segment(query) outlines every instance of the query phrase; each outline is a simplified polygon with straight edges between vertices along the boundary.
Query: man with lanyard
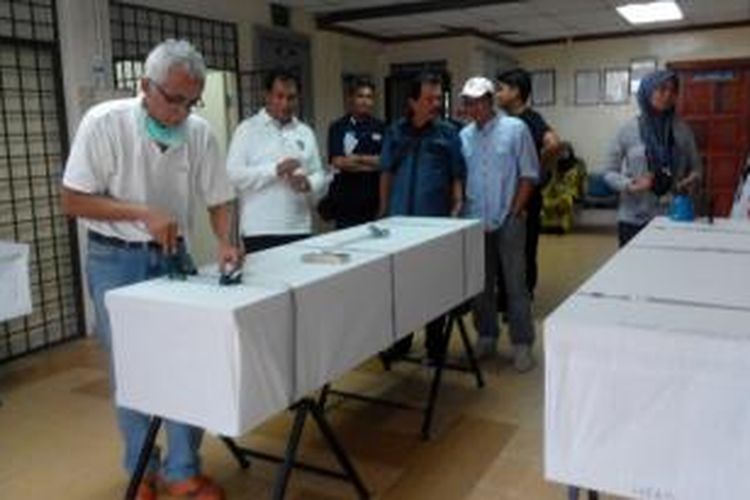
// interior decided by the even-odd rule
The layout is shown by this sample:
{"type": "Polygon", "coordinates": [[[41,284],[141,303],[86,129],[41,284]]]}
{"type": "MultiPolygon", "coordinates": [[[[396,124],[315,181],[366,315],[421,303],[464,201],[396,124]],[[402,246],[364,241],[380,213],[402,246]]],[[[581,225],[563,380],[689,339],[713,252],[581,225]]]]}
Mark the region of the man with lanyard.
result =
{"type": "MultiPolygon", "coordinates": [[[[202,56],[186,41],[167,40],[152,50],[145,62],[145,74],[140,83],[142,94],[134,98],[109,101],[96,106],[87,112],[77,130],[63,176],[62,205],[66,214],[81,218],[89,231],[86,273],[96,315],[97,331],[104,346],[111,351],[110,322],[103,298],[108,290],[166,274],[175,255],[183,262],[187,258],[184,237],[188,236],[196,206],[195,192],[207,207],[218,244],[218,262],[223,269],[240,265],[241,254],[230,242],[230,203],[234,197],[216,140],[207,122],[190,112],[199,103],[205,80],[205,66],[202,56]]],[[[209,500],[225,498],[222,489],[201,473],[199,451],[203,431],[185,424],[166,421],[168,451],[162,464],[157,450],[151,458],[145,478],[137,491],[140,500],[157,498],[157,478],[169,495],[209,500]]],[[[124,408],[117,408],[117,417],[125,446],[124,468],[132,474],[149,425],[149,416],[124,408]]]]}
{"type": "Polygon", "coordinates": [[[326,187],[327,179],[321,161],[315,136],[311,128],[296,117],[300,87],[299,81],[294,74],[282,69],[270,71],[265,81],[265,107],[256,114],[242,122],[235,131],[229,147],[227,166],[230,178],[240,196],[240,231],[247,252],[255,252],[308,237],[312,231],[312,220],[311,209],[326,187]]]}
{"type": "Polygon", "coordinates": [[[494,104],[494,87],[491,81],[483,77],[469,78],[461,93],[468,114],[472,117],[473,123],[463,128],[460,134],[463,154],[467,162],[466,217],[482,219],[485,229],[485,289],[475,302],[475,317],[479,332],[477,355],[484,357],[496,353],[499,330],[495,288],[497,276],[503,276],[503,287],[506,291],[510,336],[514,349],[513,360],[515,369],[522,374],[535,366],[530,350],[534,339],[529,293],[526,287],[524,257],[526,222],[526,209],[539,175],[539,163],[530,133],[520,119],[497,113],[494,104]]]}
{"type": "MultiPolygon", "coordinates": [[[[526,277],[527,287],[532,298],[538,281],[538,265],[537,260],[539,236],[541,228],[542,188],[546,182],[545,166],[556,160],[561,146],[560,138],[539,113],[530,107],[528,103],[532,90],[530,73],[520,68],[500,73],[497,78],[497,97],[499,104],[506,113],[522,120],[530,131],[539,159],[541,169],[540,182],[534,189],[527,208],[526,254],[526,277]]],[[[499,281],[498,284],[500,289],[499,300],[502,304],[505,300],[505,294],[499,281]]]]}
{"type": "MultiPolygon", "coordinates": [[[[417,76],[410,84],[408,96],[408,114],[387,129],[380,160],[381,171],[379,215],[390,215],[456,217],[462,209],[465,168],[460,149],[460,142],[456,128],[440,117],[443,97],[441,78],[425,72],[417,76]]],[[[444,316],[440,316],[426,325],[426,345],[429,358],[436,359],[440,346],[440,342],[445,320],[444,316]]],[[[410,336],[398,342],[389,353],[390,357],[396,357],[406,354],[412,345],[410,336]]]]}
{"type": "Polygon", "coordinates": [[[328,134],[328,146],[329,162],[337,171],[326,198],[321,202],[320,209],[325,218],[332,218],[335,222],[336,228],[340,229],[374,220],[377,214],[379,201],[379,157],[383,141],[384,123],[373,115],[375,85],[368,79],[357,79],[350,88],[349,95],[350,113],[331,124],[328,134]]]}

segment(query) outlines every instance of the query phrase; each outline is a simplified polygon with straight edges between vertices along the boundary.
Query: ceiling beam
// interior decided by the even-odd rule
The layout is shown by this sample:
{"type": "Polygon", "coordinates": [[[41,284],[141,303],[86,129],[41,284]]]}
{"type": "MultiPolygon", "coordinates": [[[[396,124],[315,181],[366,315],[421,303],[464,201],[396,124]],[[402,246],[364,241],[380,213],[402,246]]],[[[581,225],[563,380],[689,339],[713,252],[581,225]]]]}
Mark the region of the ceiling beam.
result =
{"type": "Polygon", "coordinates": [[[514,48],[526,48],[547,45],[624,38],[640,37],[654,35],[667,35],[700,31],[750,27],[750,18],[735,21],[710,23],[647,29],[638,29],[630,31],[606,32],[592,34],[523,41],[519,41],[510,39],[502,33],[497,34],[484,32],[471,28],[446,28],[446,31],[409,35],[384,36],[376,35],[366,31],[335,25],[322,27],[321,29],[386,44],[390,44],[464,36],[473,36],[502,46],[514,48]]]}
{"type": "Polygon", "coordinates": [[[483,32],[473,28],[445,28],[445,31],[407,35],[400,35],[386,36],[376,35],[369,32],[347,27],[335,25],[320,28],[321,30],[332,32],[385,44],[391,44],[449,38],[464,36],[473,36],[491,43],[503,46],[513,46],[515,43],[505,38],[501,34],[496,35],[483,32]]]}
{"type": "Polygon", "coordinates": [[[750,19],[743,19],[734,21],[674,26],[648,29],[636,29],[629,31],[606,32],[583,35],[576,35],[568,37],[558,37],[554,38],[525,41],[505,41],[511,46],[517,48],[535,47],[536,46],[574,42],[582,42],[602,40],[639,37],[655,35],[670,35],[700,31],[715,30],[746,27],[750,26],[750,19]]]}
{"type": "Polygon", "coordinates": [[[333,32],[353,37],[383,43],[388,43],[391,39],[391,38],[373,34],[366,31],[348,27],[336,25],[329,25],[331,26],[319,27],[323,31],[333,32]]]}
{"type": "Polygon", "coordinates": [[[429,0],[427,1],[412,1],[405,3],[397,3],[364,8],[349,9],[330,12],[316,16],[317,25],[322,28],[338,23],[372,19],[414,15],[435,12],[459,10],[490,5],[507,4],[517,4],[526,1],[524,0],[429,0]]]}

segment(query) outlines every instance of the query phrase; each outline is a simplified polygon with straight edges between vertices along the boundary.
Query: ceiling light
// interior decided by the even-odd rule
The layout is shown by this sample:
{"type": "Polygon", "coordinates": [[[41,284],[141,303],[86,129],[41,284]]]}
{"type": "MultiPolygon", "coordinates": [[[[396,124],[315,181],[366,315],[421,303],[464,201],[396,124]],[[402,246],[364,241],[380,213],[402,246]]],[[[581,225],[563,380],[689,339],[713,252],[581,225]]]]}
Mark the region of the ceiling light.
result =
{"type": "Polygon", "coordinates": [[[641,24],[681,20],[684,17],[682,11],[675,1],[657,1],[648,3],[632,3],[615,8],[620,15],[626,19],[629,23],[634,25],[641,24]]]}

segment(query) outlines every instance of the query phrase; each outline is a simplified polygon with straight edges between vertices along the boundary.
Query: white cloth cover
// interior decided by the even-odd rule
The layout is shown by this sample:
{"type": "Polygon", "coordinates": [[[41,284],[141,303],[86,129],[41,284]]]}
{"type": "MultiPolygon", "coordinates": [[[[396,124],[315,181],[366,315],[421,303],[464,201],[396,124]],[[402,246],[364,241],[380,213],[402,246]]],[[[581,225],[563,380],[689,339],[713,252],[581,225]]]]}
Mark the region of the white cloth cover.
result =
{"type": "Polygon", "coordinates": [[[32,313],[32,306],[29,277],[29,246],[25,244],[0,241],[0,322],[32,313]]]}
{"type": "Polygon", "coordinates": [[[373,239],[366,225],[251,254],[245,262],[242,285],[219,287],[216,266],[202,268],[200,275],[183,282],[158,279],[110,291],[105,298],[112,323],[117,405],[200,426],[222,435],[239,436],[272,415],[339,376],[390,345],[397,336],[408,333],[467,299],[466,269],[471,267],[474,281],[482,278],[483,265],[481,225],[472,221],[416,224],[405,221],[382,221],[389,228],[389,237],[373,239]],[[346,253],[349,261],[338,264],[304,262],[303,255],[330,248],[346,253]]]}
{"type": "Polygon", "coordinates": [[[559,307],[545,322],[545,401],[545,475],[547,479],[634,498],[663,499],[750,498],[750,408],[748,372],[750,368],[750,252],[750,225],[717,219],[716,224],[678,223],[658,218],[559,307]]]}
{"type": "Polygon", "coordinates": [[[478,221],[442,218],[410,217],[393,217],[378,221],[377,226],[388,230],[386,237],[374,237],[366,224],[305,240],[298,245],[334,251],[347,251],[354,250],[388,255],[392,260],[395,320],[394,333],[396,340],[422,327],[429,321],[476,295],[483,288],[484,270],[483,239],[481,225],[478,221]]]}
{"type": "Polygon", "coordinates": [[[185,282],[158,279],[110,291],[105,296],[112,326],[117,405],[200,426],[223,435],[238,436],[292,403],[293,373],[293,334],[291,293],[284,287],[246,285],[219,287],[216,273],[189,279],[185,282]]]}
{"type": "Polygon", "coordinates": [[[291,289],[295,314],[293,320],[296,330],[294,350],[296,354],[293,399],[298,399],[352,369],[372,355],[389,346],[392,341],[392,310],[390,265],[387,256],[348,251],[349,261],[343,264],[305,263],[301,257],[312,251],[308,248],[296,245],[287,245],[250,255],[245,265],[245,279],[251,282],[277,284],[291,289]]]}

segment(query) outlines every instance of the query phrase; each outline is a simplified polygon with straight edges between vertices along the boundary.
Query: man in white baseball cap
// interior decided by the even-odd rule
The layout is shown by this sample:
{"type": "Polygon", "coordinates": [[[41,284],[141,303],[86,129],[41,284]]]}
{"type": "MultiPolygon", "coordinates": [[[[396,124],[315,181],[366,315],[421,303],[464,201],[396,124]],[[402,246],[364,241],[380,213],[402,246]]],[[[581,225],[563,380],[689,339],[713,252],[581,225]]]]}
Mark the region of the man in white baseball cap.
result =
{"type": "Polygon", "coordinates": [[[465,83],[461,92],[461,96],[466,99],[476,99],[481,98],[487,95],[493,96],[495,92],[494,84],[487,78],[480,76],[476,76],[468,79],[465,83]]]}
{"type": "Polygon", "coordinates": [[[514,347],[514,366],[519,373],[533,369],[534,361],[531,355],[534,333],[530,307],[530,299],[525,280],[525,228],[526,207],[539,176],[539,162],[532,138],[522,120],[497,113],[494,104],[495,87],[489,79],[479,76],[468,79],[461,93],[467,115],[472,119],[472,123],[463,128],[460,135],[467,171],[465,213],[466,217],[482,219],[485,231],[485,290],[475,301],[474,310],[479,329],[478,354],[484,358],[496,352],[499,328],[496,306],[496,280],[498,275],[503,277],[507,293],[510,337],[514,347]]]}

